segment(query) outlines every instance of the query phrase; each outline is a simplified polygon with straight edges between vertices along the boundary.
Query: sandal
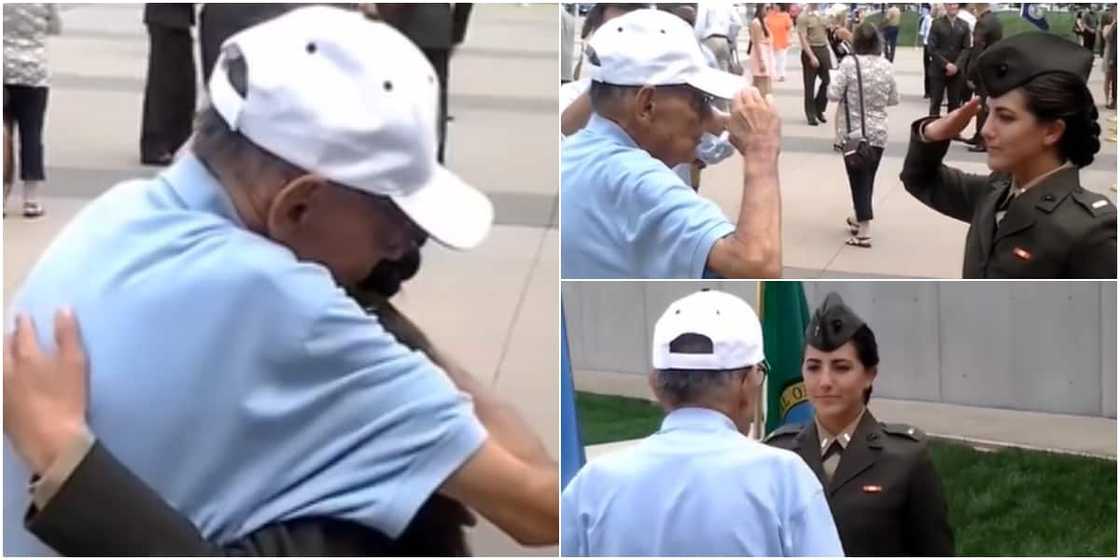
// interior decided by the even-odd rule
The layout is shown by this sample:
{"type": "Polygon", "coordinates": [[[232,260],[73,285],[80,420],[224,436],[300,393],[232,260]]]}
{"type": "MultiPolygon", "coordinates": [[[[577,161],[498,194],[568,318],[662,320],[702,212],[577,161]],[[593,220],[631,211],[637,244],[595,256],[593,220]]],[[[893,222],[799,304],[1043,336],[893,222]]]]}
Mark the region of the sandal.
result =
{"type": "Polygon", "coordinates": [[[23,216],[26,218],[36,218],[42,216],[45,212],[41,203],[34,201],[29,201],[23,203],[23,216]]]}
{"type": "Polygon", "coordinates": [[[865,248],[872,248],[871,240],[871,236],[856,236],[854,235],[846,241],[846,245],[865,248]]]}
{"type": "Polygon", "coordinates": [[[846,224],[849,230],[851,235],[854,236],[858,234],[859,228],[859,224],[853,220],[851,216],[845,217],[846,224]]]}

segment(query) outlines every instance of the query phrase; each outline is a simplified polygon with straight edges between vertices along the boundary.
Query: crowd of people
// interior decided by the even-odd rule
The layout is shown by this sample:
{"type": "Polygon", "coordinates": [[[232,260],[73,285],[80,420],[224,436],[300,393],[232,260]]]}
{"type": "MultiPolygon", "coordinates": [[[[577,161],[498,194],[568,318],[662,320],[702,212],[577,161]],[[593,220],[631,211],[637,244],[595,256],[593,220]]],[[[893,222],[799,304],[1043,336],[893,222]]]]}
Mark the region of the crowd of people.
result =
{"type": "MultiPolygon", "coordinates": [[[[899,105],[900,91],[894,75],[902,16],[900,6],[881,4],[875,19],[845,5],[750,4],[747,24],[734,5],[702,2],[698,4],[597,4],[584,22],[583,55],[561,87],[562,128],[561,183],[564,221],[562,267],[565,278],[636,277],[757,277],[781,275],[780,198],[776,170],[782,135],[776,112],[765,108],[775,81],[785,80],[785,61],[791,42],[800,47],[805,121],[810,127],[834,121],[833,148],[843,156],[854,211],[843,219],[849,247],[872,248],[873,197],[878,169],[888,144],[888,107],[899,105]],[[727,157],[732,150],[711,150],[722,139],[744,157],[744,178],[739,214],[733,224],[700,190],[702,169],[727,157]],[[695,15],[664,24],[674,28],[655,50],[639,51],[640,37],[604,49],[599,44],[621,27],[613,18],[635,20],[654,17],[651,12],[695,15]],[[652,101],[670,86],[692,90],[698,103],[687,117],[652,101]],[[689,77],[711,71],[728,83],[738,77],[741,94],[712,91],[689,77]],[[750,64],[736,65],[742,29],[750,64]],[[747,154],[746,148],[777,143],[779,149],[747,154]],[[612,92],[595,104],[595,91],[612,92]],[[671,66],[663,58],[690,62],[671,66]],[[671,154],[660,145],[677,144],[671,154]],[[676,177],[655,171],[668,167],[676,177]]],[[[966,277],[1115,277],[1116,212],[1108,197],[1083,188],[1078,170],[1089,165],[1101,146],[1100,108],[1115,107],[1115,5],[1102,32],[1090,15],[1078,14],[1079,27],[1105,36],[1106,96],[1100,105],[1087,87],[1095,59],[1092,50],[1051,32],[1027,31],[1005,40],[1002,22],[990,3],[922,5],[915,39],[922,47],[923,92],[930,115],[914,123],[900,180],[916,199],[945,215],[971,224],[962,273],[966,277]],[[970,152],[985,153],[992,175],[941,176],[936,173],[953,141],[966,143],[970,152]],[[1030,208],[1036,198],[1057,202],[1058,208],[1030,208]],[[1019,228],[1027,221],[1048,227],[1019,228]],[[1004,212],[1013,217],[1002,228],[1004,212]]]]}

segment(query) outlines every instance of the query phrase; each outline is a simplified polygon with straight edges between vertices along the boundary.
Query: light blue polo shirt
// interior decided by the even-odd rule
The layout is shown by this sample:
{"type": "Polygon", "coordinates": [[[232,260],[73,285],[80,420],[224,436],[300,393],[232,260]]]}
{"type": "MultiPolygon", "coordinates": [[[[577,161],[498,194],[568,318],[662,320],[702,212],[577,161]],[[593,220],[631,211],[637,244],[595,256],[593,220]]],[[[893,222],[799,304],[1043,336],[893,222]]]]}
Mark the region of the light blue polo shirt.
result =
{"type": "Polygon", "coordinates": [[[594,113],[585,128],[561,142],[561,201],[562,277],[568,278],[700,278],[704,276],[708,255],[717,240],[733,232],[735,228],[715,203],[700,196],[669,168],[637,145],[618,125],[594,113]]]}
{"type": "MultiPolygon", "coordinates": [[[[347,519],[398,537],[423,502],[482,445],[487,433],[473,414],[472,402],[422,353],[409,351],[340,289],[324,266],[298,261],[290,250],[244,228],[223,188],[196,158],[185,157],[155,179],[121,183],[90,203],[61,232],[29,274],[10,307],[33,315],[41,342],[53,350],[52,315],[59,306],[73,305],[90,360],[90,426],[106,447],[172,505],[190,518],[205,537],[224,543],[273,522],[311,516],[347,519]]],[[[46,549],[21,527],[28,500],[28,472],[6,444],[4,458],[4,553],[44,553],[46,549]]]]}
{"type": "Polygon", "coordinates": [[[753,441],[738,432],[730,419],[717,411],[701,408],[681,408],[668,414],[657,433],[629,448],[603,456],[584,466],[562,493],[561,553],[566,556],[844,556],[843,550],[822,486],[810,468],[794,453],[753,441]]]}

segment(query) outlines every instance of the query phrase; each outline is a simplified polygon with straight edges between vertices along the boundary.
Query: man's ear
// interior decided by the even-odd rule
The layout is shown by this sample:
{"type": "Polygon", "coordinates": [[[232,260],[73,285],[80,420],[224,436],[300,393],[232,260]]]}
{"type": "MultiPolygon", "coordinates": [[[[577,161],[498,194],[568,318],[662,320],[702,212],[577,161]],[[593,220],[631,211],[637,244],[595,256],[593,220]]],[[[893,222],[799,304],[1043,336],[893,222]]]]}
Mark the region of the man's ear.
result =
{"type": "Polygon", "coordinates": [[[634,105],[632,110],[637,120],[645,124],[650,123],[653,119],[653,115],[655,108],[655,88],[651,86],[645,86],[640,88],[634,99],[634,105]]]}
{"type": "Polygon", "coordinates": [[[327,185],[326,179],[313,174],[308,174],[302,176],[282,187],[278,193],[274,196],[266,217],[266,226],[269,236],[278,241],[293,239],[305,224],[308,211],[316,197],[322,195],[324,189],[327,185]]]}

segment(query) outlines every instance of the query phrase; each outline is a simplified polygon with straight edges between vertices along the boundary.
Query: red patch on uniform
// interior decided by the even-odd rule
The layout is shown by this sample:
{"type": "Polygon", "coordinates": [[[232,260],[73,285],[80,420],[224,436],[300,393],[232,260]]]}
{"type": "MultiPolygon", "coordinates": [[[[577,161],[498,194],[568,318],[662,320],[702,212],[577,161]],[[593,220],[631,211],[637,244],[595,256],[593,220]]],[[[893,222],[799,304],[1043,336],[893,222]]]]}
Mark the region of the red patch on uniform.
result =
{"type": "Polygon", "coordinates": [[[878,493],[882,492],[882,486],[878,485],[864,485],[862,488],[863,492],[868,493],[878,493]]]}
{"type": "Polygon", "coordinates": [[[1013,254],[1017,257],[1025,261],[1028,261],[1032,259],[1032,254],[1024,249],[1017,247],[1013,248],[1013,254]]]}

